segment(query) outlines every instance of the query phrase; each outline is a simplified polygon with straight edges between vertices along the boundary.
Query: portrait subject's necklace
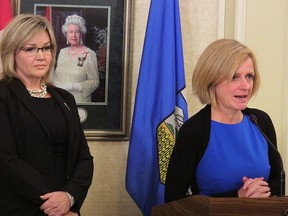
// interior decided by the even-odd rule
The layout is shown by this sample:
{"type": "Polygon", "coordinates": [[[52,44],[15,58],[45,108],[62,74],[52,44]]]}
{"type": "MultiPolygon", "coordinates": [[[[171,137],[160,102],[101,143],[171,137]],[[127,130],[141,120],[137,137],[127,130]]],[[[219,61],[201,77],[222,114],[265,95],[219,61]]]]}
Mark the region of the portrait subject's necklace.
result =
{"type": "Polygon", "coordinates": [[[80,46],[74,50],[71,49],[71,47],[69,47],[69,54],[72,55],[76,54],[80,49],[80,46]]]}
{"type": "Polygon", "coordinates": [[[40,90],[32,90],[28,88],[26,88],[31,96],[32,97],[40,98],[44,98],[47,93],[47,85],[43,82],[41,82],[41,85],[40,90]]]}

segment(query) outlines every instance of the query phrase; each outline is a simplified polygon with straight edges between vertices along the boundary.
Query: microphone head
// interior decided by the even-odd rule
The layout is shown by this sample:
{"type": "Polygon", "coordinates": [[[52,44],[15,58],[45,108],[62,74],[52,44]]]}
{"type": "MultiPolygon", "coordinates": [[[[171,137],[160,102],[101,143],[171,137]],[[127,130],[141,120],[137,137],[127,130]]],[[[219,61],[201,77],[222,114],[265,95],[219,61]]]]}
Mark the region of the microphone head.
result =
{"type": "Polygon", "coordinates": [[[256,124],[257,124],[257,119],[256,115],[252,114],[249,116],[250,120],[251,121],[256,124]]]}

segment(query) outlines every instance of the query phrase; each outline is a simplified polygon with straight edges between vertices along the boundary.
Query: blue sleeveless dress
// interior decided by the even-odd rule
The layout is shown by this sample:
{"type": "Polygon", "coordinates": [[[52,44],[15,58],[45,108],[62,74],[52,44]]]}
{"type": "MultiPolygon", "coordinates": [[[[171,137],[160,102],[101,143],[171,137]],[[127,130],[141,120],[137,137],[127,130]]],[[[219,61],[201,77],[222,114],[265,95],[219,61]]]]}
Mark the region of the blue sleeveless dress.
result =
{"type": "Polygon", "coordinates": [[[212,196],[213,194],[224,193],[238,190],[243,184],[242,179],[243,175],[249,178],[264,177],[267,182],[270,172],[270,167],[268,155],[268,143],[256,126],[250,121],[249,116],[245,115],[243,119],[239,124],[224,124],[211,120],[211,131],[209,143],[205,153],[199,163],[196,170],[196,177],[200,192],[201,195],[212,196]]]}

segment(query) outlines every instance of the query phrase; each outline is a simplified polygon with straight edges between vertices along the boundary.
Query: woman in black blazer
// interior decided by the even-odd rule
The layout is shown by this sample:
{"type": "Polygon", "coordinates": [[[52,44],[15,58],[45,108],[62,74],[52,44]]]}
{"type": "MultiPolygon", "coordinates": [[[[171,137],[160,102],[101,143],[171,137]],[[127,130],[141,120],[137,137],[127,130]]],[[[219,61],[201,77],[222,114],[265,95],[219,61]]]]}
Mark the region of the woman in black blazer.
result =
{"type": "Polygon", "coordinates": [[[44,17],[30,14],[21,14],[14,18],[5,29],[0,44],[1,59],[3,66],[3,72],[0,83],[0,180],[0,204],[1,214],[14,216],[23,215],[27,216],[31,215],[62,215],[80,215],[80,210],[92,181],[93,171],[93,158],[90,153],[79,118],[75,101],[72,95],[65,90],[56,87],[50,84],[49,77],[54,67],[56,52],[56,40],[51,25],[44,17]]]}

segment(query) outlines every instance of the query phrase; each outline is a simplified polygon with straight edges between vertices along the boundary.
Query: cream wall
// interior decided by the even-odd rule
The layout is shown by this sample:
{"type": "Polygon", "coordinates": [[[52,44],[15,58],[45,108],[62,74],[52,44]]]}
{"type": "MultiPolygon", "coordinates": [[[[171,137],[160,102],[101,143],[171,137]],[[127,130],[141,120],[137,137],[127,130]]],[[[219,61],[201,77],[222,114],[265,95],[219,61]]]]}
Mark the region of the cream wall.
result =
{"type": "MultiPolygon", "coordinates": [[[[249,104],[264,110],[269,113],[275,125],[278,137],[279,145],[282,155],[287,151],[285,132],[287,129],[287,122],[285,113],[287,112],[286,101],[286,90],[285,83],[287,80],[286,76],[287,42],[287,0],[253,0],[247,1],[245,11],[245,18],[244,33],[245,43],[255,51],[257,55],[261,70],[262,78],[262,84],[257,97],[249,104]]],[[[95,172],[92,185],[82,209],[82,216],[138,216],[142,215],[139,210],[125,190],[125,172],[129,141],[121,142],[89,142],[90,149],[94,157],[95,168],[95,172]]],[[[200,54],[206,46],[220,35],[219,28],[223,21],[219,15],[224,4],[227,3],[226,10],[225,33],[227,37],[234,37],[234,13],[230,10],[235,10],[235,0],[211,0],[207,1],[199,0],[179,0],[181,16],[185,67],[187,87],[187,98],[190,117],[202,107],[197,100],[191,93],[191,79],[193,68],[200,54]]],[[[131,51],[132,53],[132,64],[131,71],[132,75],[131,104],[131,108],[133,111],[134,98],[140,63],[150,0],[132,0],[134,5],[133,22],[133,34],[131,51]]]]}

